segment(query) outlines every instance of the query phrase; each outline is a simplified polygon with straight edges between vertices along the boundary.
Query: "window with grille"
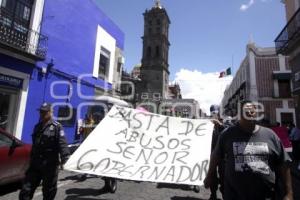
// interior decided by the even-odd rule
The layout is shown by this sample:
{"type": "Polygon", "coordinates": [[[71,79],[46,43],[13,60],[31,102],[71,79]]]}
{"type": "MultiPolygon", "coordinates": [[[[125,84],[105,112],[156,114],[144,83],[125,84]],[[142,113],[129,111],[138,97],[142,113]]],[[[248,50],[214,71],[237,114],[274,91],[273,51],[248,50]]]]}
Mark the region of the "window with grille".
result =
{"type": "Polygon", "coordinates": [[[29,28],[31,15],[31,12],[33,4],[33,0],[2,0],[1,7],[0,18],[0,22],[1,22],[7,26],[12,28],[22,33],[27,34],[29,28]]]}

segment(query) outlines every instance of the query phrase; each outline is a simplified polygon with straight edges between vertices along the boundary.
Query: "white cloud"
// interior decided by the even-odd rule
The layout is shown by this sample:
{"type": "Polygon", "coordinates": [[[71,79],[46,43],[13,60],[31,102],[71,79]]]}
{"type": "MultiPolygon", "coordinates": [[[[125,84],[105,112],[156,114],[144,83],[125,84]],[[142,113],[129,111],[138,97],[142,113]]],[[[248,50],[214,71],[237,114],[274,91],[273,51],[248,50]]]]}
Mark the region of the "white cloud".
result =
{"type": "Polygon", "coordinates": [[[250,1],[246,4],[242,4],[240,8],[241,11],[245,11],[251,7],[254,3],[254,0],[248,0],[250,1]]]}
{"type": "MultiPolygon", "coordinates": [[[[255,2],[255,0],[248,0],[250,1],[246,4],[242,4],[240,7],[240,10],[243,11],[245,11],[251,7],[255,2]]],[[[273,0],[259,0],[263,3],[266,3],[271,1],[273,0]]]]}
{"type": "Polygon", "coordinates": [[[183,98],[192,98],[198,101],[202,110],[208,114],[209,114],[209,107],[213,104],[219,104],[221,101],[226,87],[232,80],[232,76],[222,77],[224,78],[219,78],[219,72],[209,73],[203,73],[197,70],[191,71],[186,69],[182,69],[176,73],[174,81],[180,85],[181,91],[183,98]]]}

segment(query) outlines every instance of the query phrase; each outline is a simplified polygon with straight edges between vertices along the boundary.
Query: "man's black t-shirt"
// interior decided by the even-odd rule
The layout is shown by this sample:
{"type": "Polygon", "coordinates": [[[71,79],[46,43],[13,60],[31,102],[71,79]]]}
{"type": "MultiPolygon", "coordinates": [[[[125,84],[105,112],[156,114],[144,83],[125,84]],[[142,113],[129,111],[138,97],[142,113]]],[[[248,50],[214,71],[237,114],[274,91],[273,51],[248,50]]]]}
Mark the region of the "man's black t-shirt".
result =
{"type": "Polygon", "coordinates": [[[244,130],[238,124],[225,130],[220,136],[214,154],[225,159],[225,199],[254,200],[264,199],[268,190],[275,184],[275,169],[282,164],[291,161],[288,155],[284,150],[283,146],[275,133],[270,129],[259,126],[257,130],[251,133],[244,130]]]}

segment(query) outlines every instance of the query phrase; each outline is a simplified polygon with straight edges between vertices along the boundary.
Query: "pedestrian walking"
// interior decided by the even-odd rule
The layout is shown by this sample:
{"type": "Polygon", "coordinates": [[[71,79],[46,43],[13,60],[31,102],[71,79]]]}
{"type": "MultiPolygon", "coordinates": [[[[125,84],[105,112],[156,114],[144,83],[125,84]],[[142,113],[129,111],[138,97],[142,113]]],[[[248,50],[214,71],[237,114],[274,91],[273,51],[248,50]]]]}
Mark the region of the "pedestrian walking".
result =
{"type": "Polygon", "coordinates": [[[292,153],[294,161],[298,165],[297,169],[300,170],[300,130],[297,126],[293,128],[290,135],[290,139],[292,143],[292,153]]]}
{"type": "Polygon", "coordinates": [[[288,131],[288,135],[290,136],[291,134],[291,130],[292,132],[293,128],[295,128],[295,124],[291,122],[290,122],[287,127],[288,131]]]}
{"type": "Polygon", "coordinates": [[[278,123],[277,122],[277,126],[273,127],[270,128],[274,131],[281,141],[284,147],[284,148],[288,148],[292,147],[292,145],[290,141],[288,132],[288,128],[284,126],[280,126],[280,123],[278,123]],[[279,127],[278,125],[279,124],[279,127]]]}
{"type": "Polygon", "coordinates": [[[290,170],[288,165],[291,161],[278,137],[271,129],[257,125],[256,122],[257,115],[255,103],[249,101],[245,101],[240,104],[241,110],[238,123],[228,128],[220,135],[217,145],[212,154],[208,172],[204,182],[205,187],[208,188],[212,183],[213,174],[219,162],[223,159],[225,159],[224,191],[224,200],[259,200],[274,199],[274,195],[275,179],[277,178],[283,182],[284,188],[284,200],[293,200],[293,195],[292,191],[290,170]]]}
{"type": "Polygon", "coordinates": [[[86,115],[83,126],[83,140],[85,140],[91,132],[92,132],[96,125],[95,126],[95,122],[93,118],[92,114],[87,114],[89,115],[86,115]]]}
{"type": "MultiPolygon", "coordinates": [[[[93,116],[90,112],[90,114],[86,114],[83,124],[82,128],[81,126],[82,131],[81,129],[82,135],[82,140],[84,141],[88,136],[94,129],[96,125],[94,119],[93,120],[93,116]]],[[[85,181],[87,179],[88,175],[89,174],[83,173],[82,174],[78,174],[77,177],[80,181],[85,181]]]]}
{"type": "Polygon", "coordinates": [[[22,188],[19,195],[19,200],[28,200],[33,198],[34,193],[36,189],[42,181],[43,200],[54,200],[57,190],[57,181],[58,177],[59,165],[63,165],[67,160],[69,156],[69,151],[64,134],[63,128],[61,124],[53,120],[52,115],[52,109],[51,104],[47,103],[43,103],[39,109],[40,115],[40,121],[35,125],[32,136],[32,148],[30,162],[22,188]]]}

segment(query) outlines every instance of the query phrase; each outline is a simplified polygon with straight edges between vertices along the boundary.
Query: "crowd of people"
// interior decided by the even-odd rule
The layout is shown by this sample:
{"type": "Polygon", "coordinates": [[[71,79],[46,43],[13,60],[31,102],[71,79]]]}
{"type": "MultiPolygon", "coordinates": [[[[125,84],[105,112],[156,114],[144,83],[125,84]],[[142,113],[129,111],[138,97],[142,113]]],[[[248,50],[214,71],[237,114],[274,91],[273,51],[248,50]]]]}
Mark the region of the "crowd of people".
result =
{"type": "Polygon", "coordinates": [[[299,129],[291,124],[288,127],[277,124],[271,127],[267,120],[257,121],[256,103],[249,101],[242,101],[240,105],[239,119],[235,122],[230,124],[223,123],[219,115],[212,120],[215,126],[212,138],[212,143],[211,147],[212,151],[209,170],[206,178],[204,182],[205,187],[210,188],[211,193],[210,200],[217,200],[217,190],[219,189],[224,200],[264,200],[268,199],[275,200],[293,200],[293,195],[290,168],[292,161],[298,165],[298,170],[300,170],[299,155],[299,139],[300,134],[299,129]],[[289,154],[285,151],[292,145],[293,151],[289,154]]]}
{"type": "MultiPolygon", "coordinates": [[[[210,189],[211,193],[210,200],[217,200],[217,192],[219,189],[224,200],[289,200],[293,200],[293,195],[290,168],[292,162],[297,163],[300,171],[300,129],[291,123],[286,127],[279,124],[272,126],[265,119],[259,123],[255,120],[257,115],[256,108],[256,104],[250,101],[244,101],[240,103],[240,109],[244,112],[240,112],[239,120],[234,122],[223,120],[217,112],[212,113],[214,117],[210,120],[214,123],[214,128],[212,136],[211,153],[210,163],[207,175],[204,181],[204,186],[210,189]],[[291,145],[293,150],[290,155],[284,150],[291,145]]],[[[35,127],[32,136],[33,143],[32,144],[31,161],[19,197],[20,200],[32,199],[34,192],[39,185],[43,180],[42,188],[44,199],[51,200],[55,198],[57,187],[58,170],[60,165],[62,165],[66,162],[70,155],[69,151],[61,124],[52,119],[52,111],[51,104],[45,103],[39,108],[40,116],[40,120],[35,127]]],[[[80,130],[84,141],[96,126],[92,115],[87,115],[80,130]]],[[[112,184],[111,179],[105,179],[106,185],[112,184]]],[[[199,192],[199,187],[195,187],[195,191],[199,192]]]]}

